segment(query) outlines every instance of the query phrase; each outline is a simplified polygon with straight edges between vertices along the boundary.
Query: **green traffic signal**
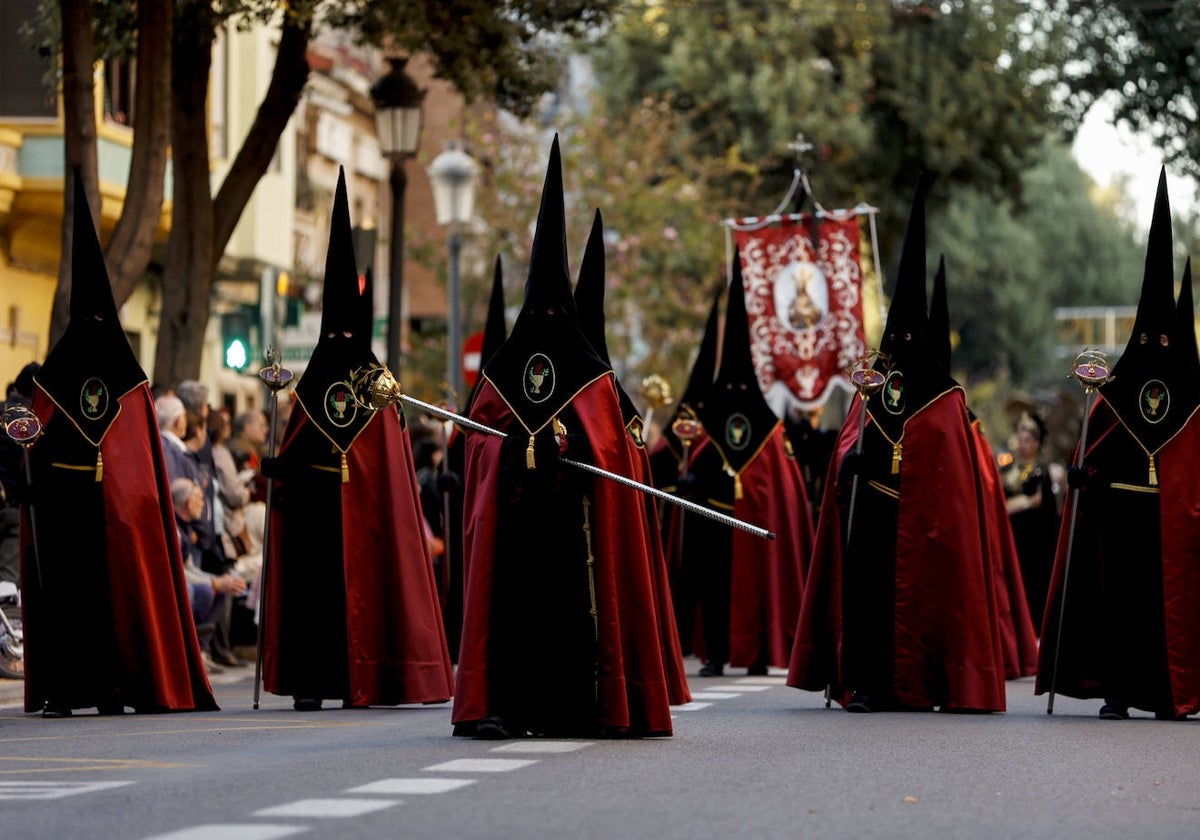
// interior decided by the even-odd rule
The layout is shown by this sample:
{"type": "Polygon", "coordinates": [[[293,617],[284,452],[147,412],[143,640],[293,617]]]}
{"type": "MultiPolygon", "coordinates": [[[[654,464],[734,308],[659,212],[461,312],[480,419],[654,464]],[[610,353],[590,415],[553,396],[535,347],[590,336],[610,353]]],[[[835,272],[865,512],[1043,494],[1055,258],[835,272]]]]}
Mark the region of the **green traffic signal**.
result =
{"type": "Polygon", "coordinates": [[[221,314],[221,325],[224,366],[240,373],[248,365],[251,348],[251,334],[252,318],[249,312],[241,309],[221,314]]]}

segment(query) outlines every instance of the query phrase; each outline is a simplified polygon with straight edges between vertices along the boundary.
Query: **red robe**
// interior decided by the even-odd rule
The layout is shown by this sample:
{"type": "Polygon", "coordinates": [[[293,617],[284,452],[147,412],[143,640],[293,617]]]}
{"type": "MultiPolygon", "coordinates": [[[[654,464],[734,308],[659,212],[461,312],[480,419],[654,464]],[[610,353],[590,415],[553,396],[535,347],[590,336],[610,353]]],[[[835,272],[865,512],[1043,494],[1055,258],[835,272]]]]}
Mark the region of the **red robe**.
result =
{"type": "Polygon", "coordinates": [[[264,634],[264,684],[268,692],[292,696],[348,700],[354,706],[444,702],[452,695],[452,671],[441,619],[434,572],[425,537],[409,438],[393,408],[374,412],[345,454],[346,480],[341,478],[340,456],[298,400],[280,448],[280,462],[286,465],[273,503],[264,634]]]}
{"type": "MultiPolygon", "coordinates": [[[[645,528],[644,539],[650,556],[652,588],[663,660],[666,670],[670,705],[679,705],[692,701],[684,667],[673,604],[669,576],[661,538],[661,528],[656,501],[653,497],[645,496],[645,528]]],[[[630,477],[644,484],[652,484],[649,454],[641,441],[641,421],[638,417],[636,433],[627,426],[626,440],[634,470],[630,477]]]]}
{"type": "MultiPolygon", "coordinates": [[[[1130,706],[1160,713],[1159,703],[1168,704],[1176,717],[1200,712],[1200,488],[1194,470],[1200,462],[1200,419],[1194,413],[1178,433],[1157,451],[1158,521],[1138,521],[1118,510],[1118,517],[1098,506],[1094,487],[1078,492],[1078,515],[1069,503],[1064,512],[1043,627],[1036,692],[1040,694],[1054,687],[1055,692],[1078,698],[1104,698],[1108,690],[1130,706]],[[1155,643],[1135,650],[1133,670],[1144,668],[1136,680],[1110,685],[1113,666],[1128,667],[1114,651],[1113,634],[1120,645],[1132,632],[1155,643]],[[1161,540],[1161,555],[1150,550],[1131,558],[1106,542],[1117,531],[1137,542],[1144,535],[1161,540]],[[1136,603],[1127,579],[1113,576],[1117,565],[1132,565],[1152,583],[1144,601],[1136,603]],[[1059,623],[1071,522],[1078,517],[1070,560],[1070,583],[1065,593],[1068,606],[1059,647],[1059,623]],[[1161,569],[1161,585],[1154,581],[1157,564],[1161,569]],[[1058,674],[1054,676],[1056,647],[1058,651],[1058,674]],[[1115,612],[1108,612],[1105,603],[1115,604],[1115,612]]],[[[1101,395],[1090,415],[1085,465],[1097,465],[1101,483],[1123,478],[1104,471],[1104,457],[1117,445],[1129,446],[1129,434],[1101,395]]],[[[1133,470],[1137,484],[1146,484],[1147,466],[1140,449],[1133,470]]],[[[1131,492],[1122,498],[1132,502],[1151,497],[1131,492]]]]}
{"type": "MultiPolygon", "coordinates": [[[[984,494],[988,553],[992,560],[994,583],[1006,678],[1011,679],[1033,675],[1037,670],[1038,643],[1024,587],[1016,545],[1007,511],[1006,498],[994,455],[977,421],[972,424],[975,434],[978,461],[984,494]]],[[[1045,499],[1044,504],[1053,504],[1053,499],[1045,499]]]]}
{"type": "Polygon", "coordinates": [[[730,665],[748,667],[763,661],[775,667],[788,667],[813,540],[810,508],[800,468],[791,455],[782,423],[778,423],[753,460],[739,474],[743,497],[734,501],[733,517],[776,533],[773,541],[737,528],[733,532],[730,613],[730,665]],[[761,648],[766,645],[765,657],[761,648]]]}
{"type": "Polygon", "coordinates": [[[148,385],[144,381],[116,399],[120,407],[98,450],[78,433],[76,424],[40,386],[36,389],[32,406],[45,431],[31,449],[38,556],[30,539],[28,507],[22,522],[22,591],[26,652],[25,711],[40,711],[47,700],[72,708],[129,706],[144,712],[215,710],[217,706],[203,665],[192,614],[157,421],[148,385]]]}
{"type": "MultiPolygon", "coordinates": [[[[1001,711],[1005,709],[1004,667],[1000,644],[993,574],[982,538],[985,505],[978,477],[980,469],[962,391],[954,387],[913,414],[904,426],[894,563],[892,670],[894,700],[906,707],[1001,711]]],[[[850,687],[843,682],[842,543],[846,512],[838,501],[838,468],[857,440],[861,401],[856,401],[842,428],[828,475],[815,548],[808,573],[787,684],[812,691],[830,687],[834,698],[846,703],[850,687]]],[[[853,529],[869,529],[872,523],[856,517],[853,529]]]]}
{"type": "MultiPolygon", "coordinates": [[[[596,709],[599,723],[607,732],[640,735],[671,734],[669,667],[664,661],[652,559],[644,538],[646,505],[637,491],[598,476],[593,483],[590,515],[597,625],[596,709]]],[[[464,558],[466,566],[465,614],[452,720],[455,724],[476,721],[493,715],[489,674],[489,644],[497,554],[497,489],[500,484],[502,438],[471,431],[466,436],[464,522],[464,558]]],[[[584,385],[570,402],[591,448],[593,465],[629,477],[637,470],[622,428],[612,421],[621,416],[611,372],[584,385]]],[[[476,394],[470,417],[490,427],[504,429],[514,420],[511,410],[490,381],[484,378],[476,394]]]]}

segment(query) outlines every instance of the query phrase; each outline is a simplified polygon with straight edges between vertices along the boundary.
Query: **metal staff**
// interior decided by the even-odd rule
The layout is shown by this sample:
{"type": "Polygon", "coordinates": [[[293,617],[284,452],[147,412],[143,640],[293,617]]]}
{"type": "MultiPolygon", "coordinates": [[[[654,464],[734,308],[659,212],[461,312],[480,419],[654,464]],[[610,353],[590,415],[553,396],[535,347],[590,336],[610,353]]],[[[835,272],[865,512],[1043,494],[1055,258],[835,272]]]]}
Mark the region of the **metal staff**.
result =
{"type": "MultiPolygon", "coordinates": [[[[443,547],[440,577],[442,582],[441,595],[442,606],[444,607],[449,588],[451,555],[452,549],[450,535],[452,508],[452,492],[447,482],[442,494],[442,537],[443,547]]],[[[452,426],[450,421],[442,422],[442,439],[441,443],[442,459],[442,475],[448,477],[450,468],[449,455],[449,442],[452,426]]],[[[451,384],[447,381],[447,405],[453,405],[457,396],[451,384]]]]}
{"type": "MultiPolygon", "coordinates": [[[[861,456],[863,448],[867,410],[867,400],[883,386],[886,380],[885,375],[873,367],[875,361],[880,358],[887,364],[887,358],[877,350],[873,350],[857,360],[855,367],[849,372],[849,377],[858,392],[861,401],[855,452],[856,456],[861,456]]],[[[857,470],[852,477],[851,492],[847,516],[845,543],[847,553],[850,544],[860,477],[857,470]]],[[[830,709],[832,702],[832,685],[827,684],[825,692],[825,707],[830,709]]]]}
{"type": "MultiPolygon", "coordinates": [[[[399,384],[385,366],[357,370],[351,377],[356,402],[369,410],[377,410],[402,401],[418,407],[434,416],[454,422],[466,428],[503,438],[508,437],[506,433],[403,393],[399,384]]],[[[680,498],[637,481],[595,466],[563,457],[560,461],[585,471],[674,504],[686,510],[767,539],[775,539],[775,533],[680,498]]]]}
{"type": "MultiPolygon", "coordinates": [[[[18,404],[5,409],[0,419],[3,424],[6,434],[24,450],[23,462],[27,487],[31,490],[33,485],[30,452],[30,448],[40,436],[43,430],[41,421],[28,406],[18,404]]],[[[38,546],[35,507],[31,499],[27,505],[30,520],[31,540],[39,586],[43,583],[40,566],[40,554],[38,546]]]]}
{"type": "MultiPolygon", "coordinates": [[[[1085,400],[1080,440],[1075,460],[1075,468],[1083,468],[1087,443],[1089,418],[1093,394],[1097,389],[1111,378],[1106,355],[1098,350],[1085,350],[1075,357],[1072,370],[1067,377],[1077,379],[1085,386],[1085,400]]],[[[1080,490],[1077,486],[1071,490],[1071,519],[1064,563],[1062,590],[1060,597],[1060,611],[1053,660],[1053,665],[1048,696],[1047,714],[1052,716],[1054,703],[1064,620],[1069,572],[1077,521],[1077,509],[1080,490]]]]}
{"type": "MultiPolygon", "coordinates": [[[[273,479],[267,480],[262,543],[262,563],[259,570],[257,612],[258,625],[257,634],[257,647],[253,699],[253,709],[259,708],[263,660],[267,576],[270,540],[273,479]]],[[[268,457],[275,457],[276,429],[278,415],[278,392],[287,386],[293,378],[293,372],[280,366],[278,353],[272,348],[267,355],[268,366],[259,371],[259,377],[271,392],[268,443],[268,457]]]]}

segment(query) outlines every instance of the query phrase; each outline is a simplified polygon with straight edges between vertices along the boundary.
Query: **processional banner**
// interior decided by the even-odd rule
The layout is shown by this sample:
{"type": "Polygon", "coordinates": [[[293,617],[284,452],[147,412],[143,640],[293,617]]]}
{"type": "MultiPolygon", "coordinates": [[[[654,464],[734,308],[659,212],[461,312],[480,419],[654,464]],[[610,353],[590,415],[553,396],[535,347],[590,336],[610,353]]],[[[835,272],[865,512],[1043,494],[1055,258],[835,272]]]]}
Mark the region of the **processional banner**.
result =
{"type": "Polygon", "coordinates": [[[854,390],[845,372],[865,353],[862,292],[863,274],[860,258],[860,228],[857,214],[851,212],[825,215],[818,221],[814,245],[812,214],[772,217],[766,225],[761,218],[738,219],[730,225],[740,254],[749,323],[752,355],[762,389],[772,407],[780,414],[795,407],[806,412],[823,406],[833,386],[854,390]]]}

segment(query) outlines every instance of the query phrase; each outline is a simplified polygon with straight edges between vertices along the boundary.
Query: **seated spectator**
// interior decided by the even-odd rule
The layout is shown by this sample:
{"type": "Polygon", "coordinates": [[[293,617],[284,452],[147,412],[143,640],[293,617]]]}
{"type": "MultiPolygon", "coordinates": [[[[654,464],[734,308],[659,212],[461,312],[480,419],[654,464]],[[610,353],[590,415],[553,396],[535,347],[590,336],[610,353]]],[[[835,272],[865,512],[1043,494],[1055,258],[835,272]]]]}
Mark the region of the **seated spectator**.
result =
{"type": "Polygon", "coordinates": [[[239,472],[233,455],[228,447],[228,443],[231,438],[231,422],[227,411],[221,409],[211,412],[209,419],[209,434],[216,487],[216,495],[223,521],[219,530],[219,536],[222,541],[225,557],[232,560],[245,553],[247,538],[243,509],[251,499],[250,485],[256,472],[249,469],[239,472]]]}
{"type": "Polygon", "coordinates": [[[268,436],[268,422],[263,412],[255,410],[241,413],[232,419],[231,437],[227,445],[233,457],[237,471],[254,470],[254,476],[251,491],[253,501],[264,501],[266,484],[259,471],[260,459],[265,453],[268,436]]]}
{"type": "Polygon", "coordinates": [[[236,667],[248,664],[234,656],[228,645],[232,599],[246,591],[246,581],[234,573],[215,575],[201,570],[197,564],[198,552],[196,532],[194,526],[203,513],[204,505],[203,491],[194,480],[185,477],[173,479],[170,485],[177,526],[184,558],[184,571],[188,582],[194,620],[198,628],[206,626],[212,628],[211,638],[200,639],[205,661],[211,672],[213,664],[236,667]]]}

